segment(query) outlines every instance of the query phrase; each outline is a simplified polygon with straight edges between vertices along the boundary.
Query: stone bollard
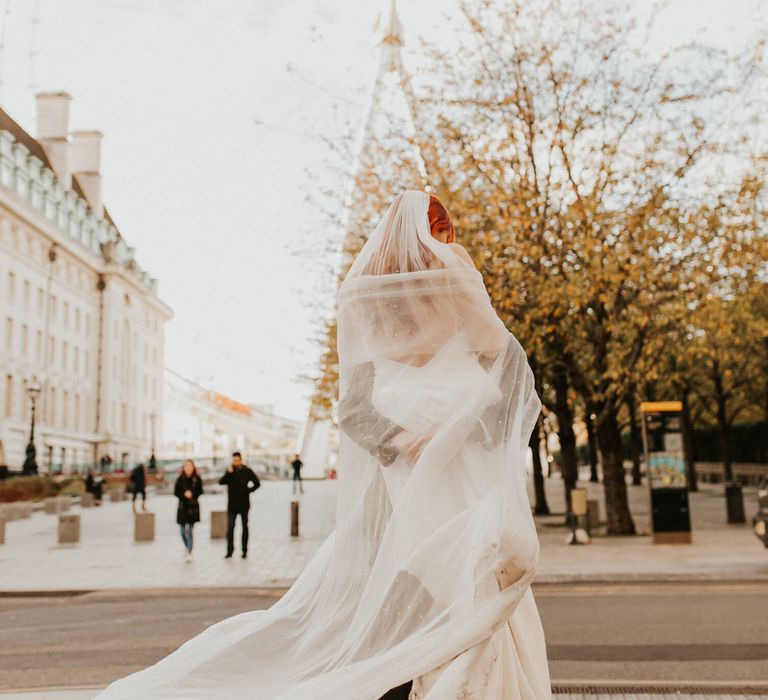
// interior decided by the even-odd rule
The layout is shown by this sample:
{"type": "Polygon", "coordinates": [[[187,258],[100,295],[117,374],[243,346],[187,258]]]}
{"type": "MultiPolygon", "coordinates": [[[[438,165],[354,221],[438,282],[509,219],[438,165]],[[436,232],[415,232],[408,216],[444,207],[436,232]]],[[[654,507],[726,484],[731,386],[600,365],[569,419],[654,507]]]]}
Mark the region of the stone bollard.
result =
{"type": "Polygon", "coordinates": [[[299,537],[299,502],[295,500],[291,500],[291,537],[299,537]]]}
{"type": "Polygon", "coordinates": [[[87,508],[94,507],[95,499],[93,493],[85,492],[80,497],[80,508],[87,508]]]}
{"type": "Polygon", "coordinates": [[[58,536],[58,540],[59,544],[67,544],[78,543],[80,539],[80,515],[59,515],[58,536]]]}
{"type": "Polygon", "coordinates": [[[8,522],[16,520],[20,518],[19,511],[16,503],[8,503],[3,505],[2,510],[2,517],[8,522]]]}
{"type": "Polygon", "coordinates": [[[600,513],[599,500],[595,499],[589,499],[587,504],[588,508],[588,522],[590,532],[600,526],[600,513]]]}
{"type": "Polygon", "coordinates": [[[118,503],[127,499],[129,495],[126,493],[124,488],[119,488],[110,489],[109,494],[109,500],[113,503],[118,503]]]}
{"type": "Polygon", "coordinates": [[[27,519],[31,518],[33,510],[32,502],[28,501],[25,501],[16,503],[17,519],[27,519]]]}
{"type": "Polygon", "coordinates": [[[155,514],[150,512],[143,512],[134,514],[134,541],[153,541],[155,536],[155,514]]]}
{"type": "Polygon", "coordinates": [[[211,539],[221,539],[226,537],[227,531],[227,511],[211,511],[211,539]]]}
{"type": "Polygon", "coordinates": [[[67,512],[70,510],[70,498],[67,496],[57,496],[44,499],[44,512],[47,514],[57,514],[67,512]]]}
{"type": "Polygon", "coordinates": [[[1,515],[0,517],[0,545],[4,544],[5,542],[5,520],[1,515]]]}
{"type": "Polygon", "coordinates": [[[60,511],[60,500],[56,497],[51,497],[44,500],[44,510],[45,514],[58,514],[60,511]]]}

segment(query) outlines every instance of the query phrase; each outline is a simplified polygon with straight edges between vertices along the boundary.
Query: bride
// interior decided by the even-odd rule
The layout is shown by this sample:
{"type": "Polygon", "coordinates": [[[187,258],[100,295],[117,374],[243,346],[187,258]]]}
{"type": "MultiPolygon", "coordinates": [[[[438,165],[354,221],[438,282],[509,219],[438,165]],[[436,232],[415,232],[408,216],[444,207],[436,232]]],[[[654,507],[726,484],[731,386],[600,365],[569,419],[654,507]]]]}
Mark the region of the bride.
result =
{"type": "Polygon", "coordinates": [[[290,590],[269,610],[244,613],[216,624],[155,665],[114,683],[98,696],[98,700],[278,700],[376,700],[381,697],[417,700],[537,700],[551,696],[542,628],[530,588],[538,555],[538,542],[525,488],[526,445],[541,407],[524,351],[494,313],[480,274],[455,237],[449,214],[435,196],[408,190],[395,198],[346,276],[338,299],[338,344],[340,368],[339,425],[341,429],[337,526],[290,590]]]}

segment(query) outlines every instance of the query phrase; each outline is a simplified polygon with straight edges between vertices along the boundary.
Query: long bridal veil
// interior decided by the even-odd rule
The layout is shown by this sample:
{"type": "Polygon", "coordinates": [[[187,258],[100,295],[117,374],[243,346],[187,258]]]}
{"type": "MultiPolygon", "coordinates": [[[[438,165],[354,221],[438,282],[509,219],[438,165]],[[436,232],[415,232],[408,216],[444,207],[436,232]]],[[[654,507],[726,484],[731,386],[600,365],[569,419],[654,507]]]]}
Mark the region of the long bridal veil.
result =
{"type": "Polygon", "coordinates": [[[340,368],[339,428],[339,490],[336,528],[287,594],[269,610],[245,613],[218,623],[151,668],[119,681],[98,696],[101,700],[195,698],[213,700],[376,699],[392,688],[414,679],[413,699],[439,700],[462,697],[480,700],[550,697],[542,630],[529,589],[538,554],[538,542],[524,483],[528,438],[541,408],[524,352],[493,311],[480,274],[429,233],[427,194],[410,191],[396,197],[341,285],[338,303],[338,345],[340,368]]]}

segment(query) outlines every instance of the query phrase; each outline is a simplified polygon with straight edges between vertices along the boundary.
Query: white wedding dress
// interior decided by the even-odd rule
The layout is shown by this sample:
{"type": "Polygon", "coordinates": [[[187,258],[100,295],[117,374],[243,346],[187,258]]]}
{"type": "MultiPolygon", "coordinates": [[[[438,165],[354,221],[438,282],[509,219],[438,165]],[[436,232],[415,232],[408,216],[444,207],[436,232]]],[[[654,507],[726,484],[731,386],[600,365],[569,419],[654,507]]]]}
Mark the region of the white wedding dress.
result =
{"type": "Polygon", "coordinates": [[[405,192],[392,204],[345,279],[339,294],[340,425],[338,525],[288,593],[269,610],[241,614],[213,626],[156,665],[115,683],[97,697],[101,700],[377,700],[390,689],[412,680],[411,700],[547,700],[551,697],[543,632],[530,588],[538,555],[538,542],[525,487],[525,466],[528,438],[541,408],[524,352],[493,312],[480,274],[430,235],[425,193],[405,192]]]}

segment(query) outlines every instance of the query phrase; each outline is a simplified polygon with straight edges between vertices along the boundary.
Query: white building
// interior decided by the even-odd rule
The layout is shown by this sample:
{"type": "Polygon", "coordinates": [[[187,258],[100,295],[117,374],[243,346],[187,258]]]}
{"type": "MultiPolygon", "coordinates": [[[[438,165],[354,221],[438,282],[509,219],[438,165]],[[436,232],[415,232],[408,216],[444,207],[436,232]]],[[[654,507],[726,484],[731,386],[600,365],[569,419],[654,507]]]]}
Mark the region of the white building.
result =
{"type": "Polygon", "coordinates": [[[167,369],[165,379],[165,394],[164,439],[159,451],[162,460],[180,460],[192,457],[199,465],[212,466],[228,464],[233,451],[240,451],[246,461],[253,463],[259,462],[287,466],[297,452],[302,426],[301,422],[276,415],[269,407],[242,403],[222,394],[206,388],[167,369]]]}
{"type": "Polygon", "coordinates": [[[100,164],[101,132],[93,131],[69,132],[69,94],[58,92],[37,95],[37,134],[35,139],[0,109],[0,439],[6,464],[13,470],[21,469],[29,436],[31,399],[27,389],[36,383],[41,389],[36,405],[35,440],[40,471],[77,471],[108,454],[114,468],[147,459],[160,432],[163,402],[164,325],[172,316],[171,309],[157,298],[157,282],[136,264],[134,249],[127,244],[102,202],[100,164]]]}

